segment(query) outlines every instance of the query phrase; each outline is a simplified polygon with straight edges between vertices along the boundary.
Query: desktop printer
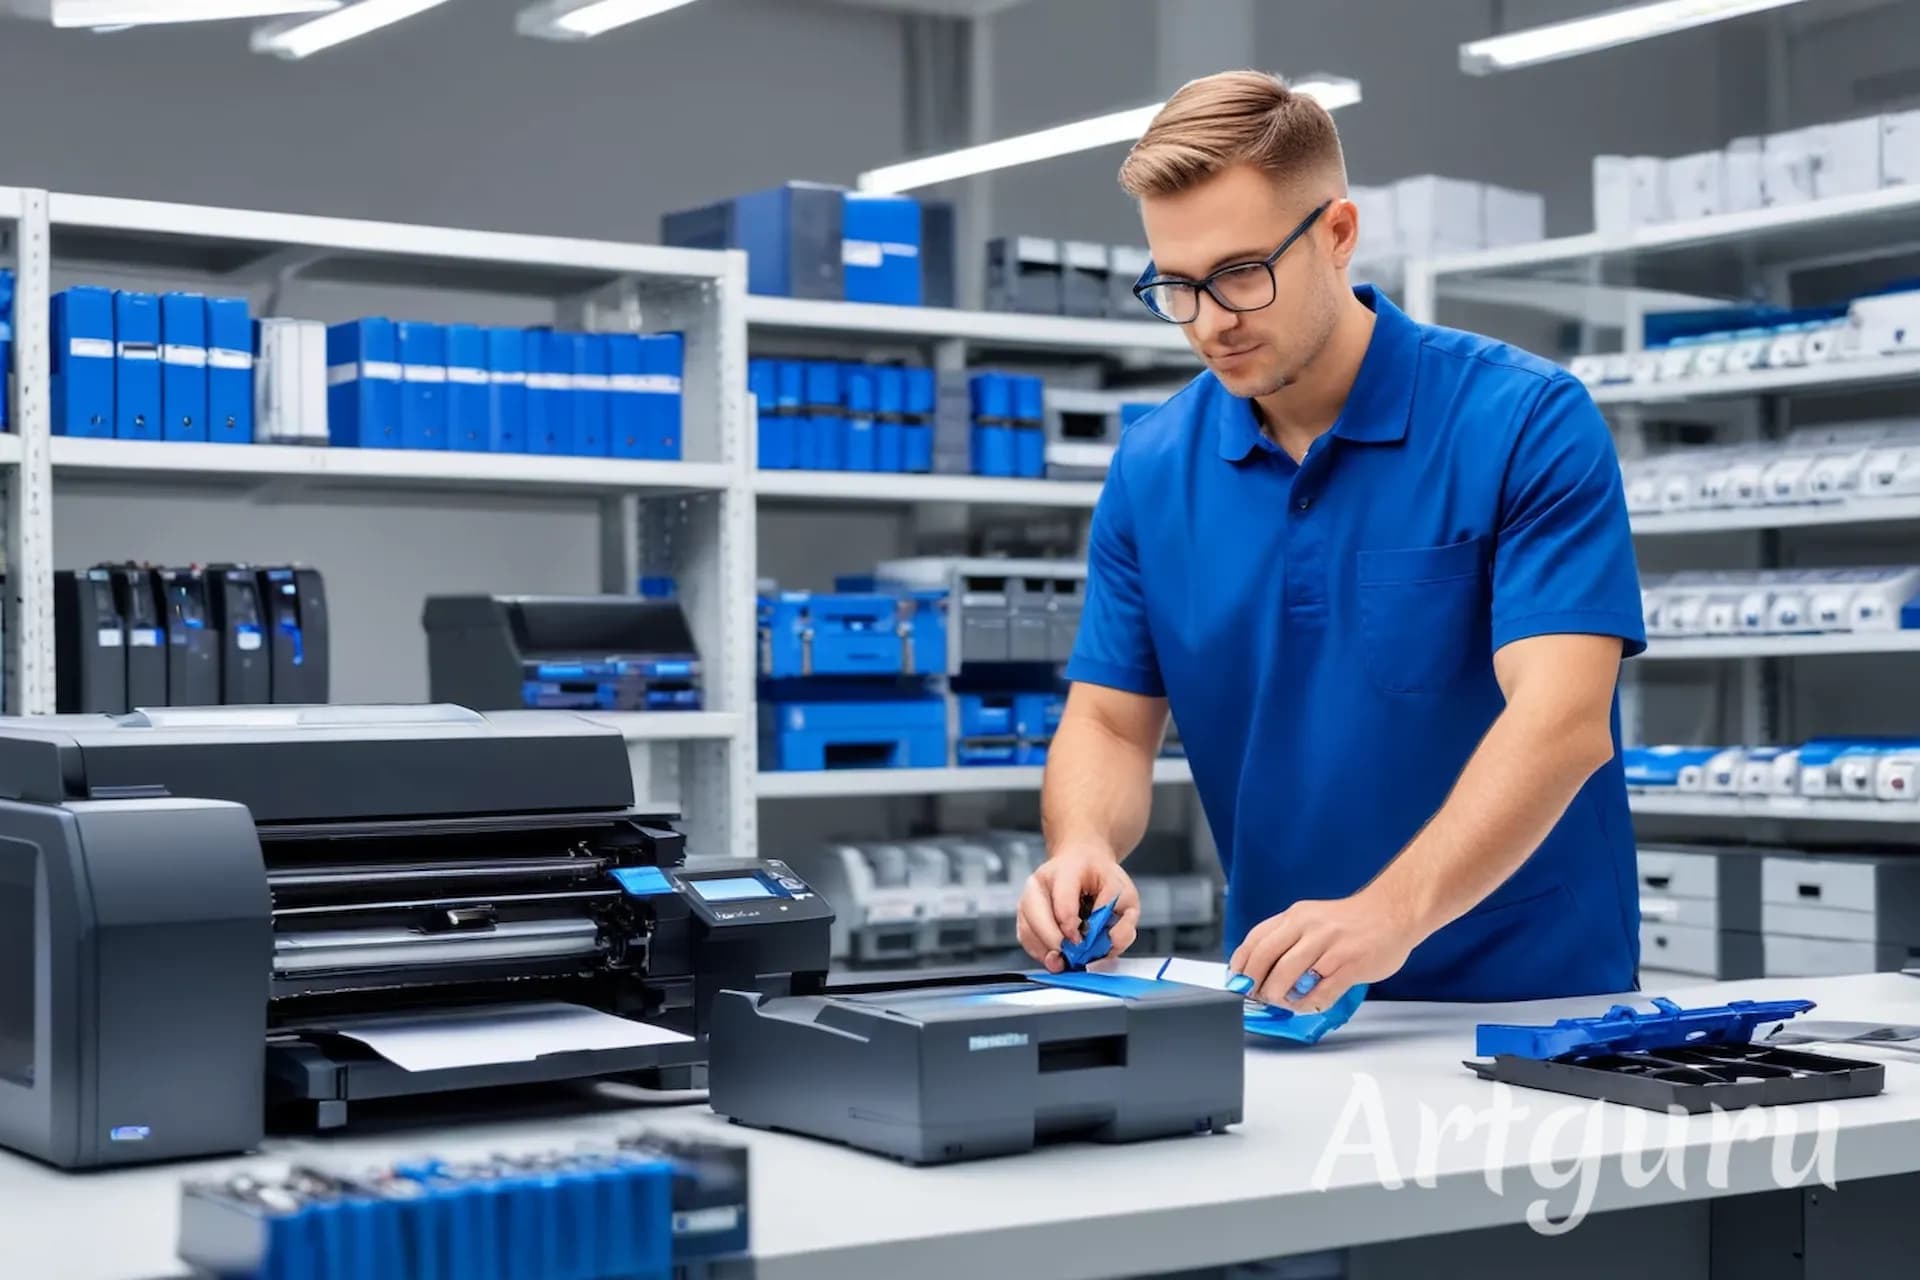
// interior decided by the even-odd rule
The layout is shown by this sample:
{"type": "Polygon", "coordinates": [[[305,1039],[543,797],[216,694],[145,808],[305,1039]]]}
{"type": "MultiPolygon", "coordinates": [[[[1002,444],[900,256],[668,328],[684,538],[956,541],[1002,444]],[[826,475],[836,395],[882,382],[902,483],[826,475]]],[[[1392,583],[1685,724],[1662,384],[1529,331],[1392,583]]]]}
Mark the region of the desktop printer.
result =
{"type": "Polygon", "coordinates": [[[782,863],[713,859],[688,867],[681,837],[662,817],[635,812],[628,754],[619,732],[568,714],[425,707],[235,707],[0,719],[0,1144],[64,1167],[111,1165],[245,1150],[262,1139],[265,1116],[301,1127],[337,1127],[360,1102],[456,1090],[637,1074],[654,1083],[683,1082],[705,1057],[711,1009],[721,989],[792,996],[824,989],[832,909],[782,863]],[[355,1037],[399,1021],[432,1035],[499,1035],[505,1022],[528,1009],[587,1019],[612,1040],[403,1067],[355,1037]]]}
{"type": "Polygon", "coordinates": [[[678,601],[614,595],[572,596],[429,596],[422,614],[429,647],[430,694],[434,700],[485,709],[518,707],[584,710],[693,710],[701,707],[700,664],[688,623],[678,601]]]}

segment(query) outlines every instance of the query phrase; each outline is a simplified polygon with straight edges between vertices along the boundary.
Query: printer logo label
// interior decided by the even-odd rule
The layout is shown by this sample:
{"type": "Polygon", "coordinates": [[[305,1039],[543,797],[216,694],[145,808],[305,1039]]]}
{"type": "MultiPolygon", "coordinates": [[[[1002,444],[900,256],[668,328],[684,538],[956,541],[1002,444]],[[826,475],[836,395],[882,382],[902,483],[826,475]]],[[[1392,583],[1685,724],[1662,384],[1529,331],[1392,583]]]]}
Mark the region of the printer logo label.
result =
{"type": "Polygon", "coordinates": [[[144,1141],[150,1136],[150,1127],[143,1125],[121,1125],[111,1129],[109,1135],[110,1141],[117,1142],[144,1141]]]}
{"type": "Polygon", "coordinates": [[[1017,1032],[994,1033],[969,1036],[968,1047],[970,1052],[1026,1046],[1029,1042],[1029,1034],[1017,1032]]]}

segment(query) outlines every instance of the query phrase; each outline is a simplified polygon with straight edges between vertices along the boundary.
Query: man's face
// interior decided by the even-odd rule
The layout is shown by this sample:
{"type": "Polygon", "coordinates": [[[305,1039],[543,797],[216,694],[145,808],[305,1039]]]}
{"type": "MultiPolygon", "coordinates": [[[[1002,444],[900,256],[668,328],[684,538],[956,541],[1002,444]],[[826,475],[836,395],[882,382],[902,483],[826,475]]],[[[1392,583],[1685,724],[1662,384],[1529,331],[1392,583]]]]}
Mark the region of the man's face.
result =
{"type": "MultiPolygon", "coordinates": [[[[1338,202],[1274,263],[1275,300],[1261,311],[1231,312],[1203,291],[1196,320],[1183,327],[1191,346],[1233,395],[1249,398],[1270,394],[1286,386],[1319,351],[1330,335],[1343,282],[1344,254],[1338,253],[1340,236],[1332,224],[1345,222],[1348,207],[1338,202]]],[[[1235,166],[1178,195],[1145,197],[1141,202],[1144,227],[1157,275],[1200,280],[1221,266],[1264,260],[1315,207],[1338,192],[1294,183],[1282,184],[1251,166],[1235,166]]]]}

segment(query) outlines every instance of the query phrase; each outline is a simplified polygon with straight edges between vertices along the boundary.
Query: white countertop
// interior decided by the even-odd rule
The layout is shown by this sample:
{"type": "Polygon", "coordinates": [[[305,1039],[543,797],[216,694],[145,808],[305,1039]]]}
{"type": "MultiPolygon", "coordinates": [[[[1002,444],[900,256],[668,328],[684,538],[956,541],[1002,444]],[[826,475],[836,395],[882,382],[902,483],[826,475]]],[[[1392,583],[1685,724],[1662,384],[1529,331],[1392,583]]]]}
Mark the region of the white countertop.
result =
{"type": "MultiPolygon", "coordinates": [[[[1552,1218],[1564,1217],[1588,1180],[1591,1212],[1775,1188],[1773,1132],[1724,1143],[1714,1168],[1713,1137],[1729,1120],[1681,1119],[1526,1090],[1507,1091],[1506,1140],[1490,1143],[1490,1119],[1464,1137],[1420,1139],[1447,1131],[1441,1117],[1489,1108],[1503,1092],[1467,1071],[1475,1023],[1595,1015],[1612,1003],[1606,997],[1508,1006],[1367,1004],[1349,1025],[1315,1048],[1249,1045],[1245,1121],[1228,1134],[1127,1145],[1068,1144],[1014,1157],[921,1169],[822,1142],[732,1127],[702,1106],[644,1109],[613,1103],[598,1115],[518,1116],[319,1141],[274,1141],[261,1156],[72,1175],[0,1152],[0,1275],[88,1280],[147,1280],[180,1272],[173,1251],[179,1182],[252,1163],[298,1158],[349,1167],[411,1154],[470,1155],[616,1135],[644,1126],[746,1143],[751,1149],[753,1248],[760,1280],[912,1275],[917,1280],[1000,1274],[1092,1277],[1203,1265],[1526,1221],[1529,1204],[1544,1199],[1552,1218]],[[1353,1145],[1390,1147],[1399,1186],[1366,1154],[1331,1162],[1322,1191],[1314,1176],[1343,1122],[1353,1145]],[[1528,1166],[1538,1152],[1565,1178],[1582,1152],[1593,1152],[1592,1173],[1543,1189],[1528,1166]],[[1680,1176],[1632,1177],[1670,1138],[1680,1176]],[[1375,1111],[1352,1101],[1377,1096],[1375,1111]]],[[[1833,1103],[1835,1174],[1844,1180],[1920,1170],[1920,1055],[1851,1046],[1828,1051],[1888,1063],[1883,1095],[1833,1103]]],[[[1884,974],[1844,978],[1758,981],[1657,989],[1689,1006],[1742,998],[1813,998],[1818,1019],[1920,1022],[1920,979],[1884,974]]],[[[1756,1112],[1774,1126],[1790,1115],[1802,1130],[1790,1164],[1807,1167],[1814,1105],[1756,1112]]]]}

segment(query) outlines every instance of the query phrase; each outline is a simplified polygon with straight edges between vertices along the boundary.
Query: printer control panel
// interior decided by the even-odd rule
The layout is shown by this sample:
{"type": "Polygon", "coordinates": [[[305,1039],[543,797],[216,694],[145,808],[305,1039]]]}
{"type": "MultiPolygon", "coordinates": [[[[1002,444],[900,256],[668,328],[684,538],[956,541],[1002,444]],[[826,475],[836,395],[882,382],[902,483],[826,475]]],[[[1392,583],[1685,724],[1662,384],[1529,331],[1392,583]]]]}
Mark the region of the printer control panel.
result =
{"type": "Polygon", "coordinates": [[[718,870],[697,872],[675,871],[669,873],[693,912],[711,925],[720,927],[812,919],[832,919],[832,908],[785,863],[775,860],[763,860],[718,870]]]}

